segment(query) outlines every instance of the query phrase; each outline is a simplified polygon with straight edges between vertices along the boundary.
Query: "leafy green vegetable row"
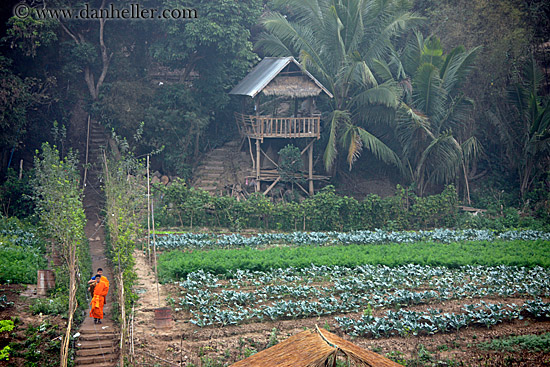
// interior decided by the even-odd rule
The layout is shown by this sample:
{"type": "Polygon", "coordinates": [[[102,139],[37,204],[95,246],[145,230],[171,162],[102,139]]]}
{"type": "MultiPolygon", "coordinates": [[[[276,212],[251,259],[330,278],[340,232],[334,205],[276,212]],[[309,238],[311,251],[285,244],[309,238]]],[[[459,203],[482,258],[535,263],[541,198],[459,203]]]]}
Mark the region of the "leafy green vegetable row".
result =
{"type": "Polygon", "coordinates": [[[183,249],[205,249],[226,248],[263,247],[275,244],[286,244],[295,246],[312,245],[366,244],[399,243],[411,243],[421,241],[432,241],[446,243],[464,241],[522,240],[550,240],[550,233],[531,230],[512,230],[501,232],[490,230],[478,230],[470,229],[466,230],[436,229],[429,231],[390,231],[378,230],[372,231],[332,232],[306,232],[276,233],[262,233],[252,236],[245,236],[237,234],[221,235],[202,233],[193,233],[171,234],[157,237],[157,247],[162,250],[183,249]]]}
{"type": "Polygon", "coordinates": [[[469,266],[453,269],[408,264],[392,268],[380,265],[364,265],[353,268],[316,266],[300,269],[293,268],[277,269],[267,272],[237,270],[231,274],[229,280],[222,280],[213,274],[202,271],[188,274],[186,280],[173,283],[178,289],[172,299],[176,311],[189,310],[193,316],[190,321],[198,326],[239,324],[249,322],[314,317],[390,307],[438,303],[454,299],[471,299],[489,297],[537,298],[550,296],[550,270],[539,267],[527,268],[500,266],[495,267],[479,266],[469,266]]]}
{"type": "Polygon", "coordinates": [[[229,275],[231,271],[240,270],[265,271],[270,269],[291,267],[304,268],[312,265],[321,266],[340,266],[353,267],[366,264],[382,264],[392,267],[412,263],[421,265],[442,266],[453,268],[469,265],[482,265],[493,266],[502,265],[531,267],[535,266],[550,267],[550,241],[543,240],[529,241],[516,240],[512,241],[495,241],[455,242],[447,244],[431,242],[417,242],[409,244],[401,244],[330,246],[274,247],[261,250],[251,248],[186,252],[174,251],[163,253],[159,258],[159,276],[164,281],[183,279],[189,273],[202,270],[216,274],[229,275]]]}

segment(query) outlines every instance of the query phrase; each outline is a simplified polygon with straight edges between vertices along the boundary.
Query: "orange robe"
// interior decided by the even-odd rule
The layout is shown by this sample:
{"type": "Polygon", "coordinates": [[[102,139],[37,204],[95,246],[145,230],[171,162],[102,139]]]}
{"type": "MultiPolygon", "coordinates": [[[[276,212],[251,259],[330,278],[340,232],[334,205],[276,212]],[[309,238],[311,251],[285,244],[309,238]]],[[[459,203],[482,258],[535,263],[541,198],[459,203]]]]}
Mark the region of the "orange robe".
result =
{"type": "Polygon", "coordinates": [[[103,319],[103,309],[105,301],[105,296],[107,295],[109,288],[109,282],[106,277],[102,276],[99,283],[96,284],[94,291],[94,295],[90,304],[91,305],[90,316],[91,317],[99,319],[103,319]]]}

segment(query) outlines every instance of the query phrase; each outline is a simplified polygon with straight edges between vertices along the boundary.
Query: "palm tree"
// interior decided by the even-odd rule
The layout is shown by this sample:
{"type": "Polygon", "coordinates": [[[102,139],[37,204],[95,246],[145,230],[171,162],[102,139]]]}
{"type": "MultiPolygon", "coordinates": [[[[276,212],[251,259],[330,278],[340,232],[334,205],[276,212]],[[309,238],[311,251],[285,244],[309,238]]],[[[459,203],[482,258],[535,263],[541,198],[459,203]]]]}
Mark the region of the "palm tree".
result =
{"type": "Polygon", "coordinates": [[[424,193],[428,183],[450,183],[462,174],[469,202],[469,187],[467,173],[467,168],[471,160],[476,158],[480,145],[474,136],[458,138],[459,134],[463,132],[474,102],[462,94],[460,88],[471,70],[479,47],[468,51],[461,47],[454,48],[449,54],[444,55],[439,39],[431,37],[424,39],[420,33],[416,33],[415,37],[408,42],[401,56],[402,66],[407,75],[413,75],[405,101],[424,119],[413,119],[407,114],[399,113],[396,122],[396,134],[402,148],[402,159],[408,168],[411,180],[416,183],[420,196],[424,193]]]}
{"type": "Polygon", "coordinates": [[[536,180],[550,169],[550,99],[537,95],[544,77],[532,56],[526,63],[522,75],[522,81],[515,84],[508,89],[508,102],[513,109],[514,117],[498,118],[494,114],[490,115],[497,126],[506,150],[510,166],[516,168],[519,176],[521,197],[524,198],[536,180]]]}
{"type": "Polygon", "coordinates": [[[328,123],[329,138],[324,154],[325,169],[329,170],[337,157],[337,143],[347,149],[347,159],[350,169],[364,147],[386,163],[401,165],[397,154],[369,130],[375,122],[387,123],[393,120],[395,110],[399,107],[402,88],[395,80],[390,69],[395,67],[391,60],[397,60],[393,42],[421,22],[420,18],[408,12],[404,2],[396,0],[282,0],[278,5],[286,5],[292,12],[291,20],[279,13],[270,13],[264,17],[263,22],[267,32],[263,34],[257,45],[267,54],[273,56],[294,56],[328,88],[335,97],[331,102],[332,109],[328,123]]]}

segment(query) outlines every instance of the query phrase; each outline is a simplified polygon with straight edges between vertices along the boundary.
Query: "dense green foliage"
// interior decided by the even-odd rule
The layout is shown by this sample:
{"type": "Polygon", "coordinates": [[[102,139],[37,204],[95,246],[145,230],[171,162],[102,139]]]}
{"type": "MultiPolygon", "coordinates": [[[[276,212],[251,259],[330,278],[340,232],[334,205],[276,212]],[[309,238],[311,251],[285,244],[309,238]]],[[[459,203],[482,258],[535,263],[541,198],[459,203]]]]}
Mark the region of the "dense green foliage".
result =
{"type": "Polygon", "coordinates": [[[258,194],[253,195],[246,201],[239,201],[231,197],[213,197],[202,191],[188,188],[181,182],[168,186],[156,185],[156,206],[155,217],[159,226],[183,225],[228,227],[233,229],[254,228],[285,230],[343,230],[370,229],[381,228],[394,230],[407,229],[420,229],[457,226],[458,221],[457,194],[452,186],[447,187],[441,194],[423,197],[416,196],[412,190],[398,187],[395,197],[383,198],[376,195],[369,195],[362,201],[337,195],[331,186],[325,188],[313,196],[299,203],[281,203],[273,204],[268,198],[258,194]]]}
{"type": "Polygon", "coordinates": [[[550,267],[550,261],[546,255],[550,249],[550,241],[517,241],[499,241],[457,242],[446,244],[430,242],[417,242],[410,244],[358,245],[317,247],[313,246],[289,247],[278,247],[261,250],[251,248],[186,252],[174,251],[163,253],[159,258],[159,277],[165,281],[181,279],[191,272],[201,270],[219,274],[226,274],[237,269],[265,271],[274,268],[285,268],[289,267],[304,268],[313,264],[317,266],[344,266],[351,267],[366,264],[381,264],[389,266],[396,266],[410,263],[424,265],[454,267],[469,265],[490,265],[541,266],[550,267]]]}
{"type": "Polygon", "coordinates": [[[411,176],[411,181],[416,183],[421,194],[426,191],[428,183],[447,183],[456,181],[465,182],[469,201],[469,193],[467,171],[469,163],[475,160],[479,147],[477,140],[467,128],[467,122],[473,106],[472,100],[463,94],[461,88],[472,69],[479,47],[468,51],[461,47],[457,47],[447,54],[444,53],[440,40],[434,37],[424,39],[420,33],[416,33],[407,44],[402,55],[402,64],[405,72],[412,77],[410,89],[403,100],[426,118],[414,119],[407,114],[400,113],[397,119],[396,134],[401,145],[402,157],[407,166],[411,176]],[[460,176],[464,180],[456,180],[460,176]]]}
{"type": "Polygon", "coordinates": [[[37,282],[37,270],[43,269],[47,266],[45,257],[46,247],[44,242],[37,233],[36,229],[28,228],[14,218],[8,219],[4,218],[0,218],[0,283],[13,283],[32,284],[37,282]]]}
{"type": "MultiPolygon", "coordinates": [[[[5,11],[0,39],[1,108],[0,113],[0,160],[2,177],[8,164],[13,168],[22,158],[28,168],[32,152],[51,137],[46,127],[56,120],[67,127],[67,136],[57,144],[65,155],[65,147],[83,146],[88,116],[130,140],[138,131],[142,138],[136,144],[137,155],[153,151],[152,169],[190,179],[192,163],[205,151],[237,136],[232,113],[241,110],[241,100],[231,99],[227,93],[263,56],[293,55],[328,88],[335,98],[318,98],[317,105],[323,124],[319,145],[325,146],[324,157],[337,184],[346,179],[339,174],[361,156],[363,171],[377,165],[391,180],[413,188],[421,196],[442,190],[436,182],[453,183],[467,203],[477,207],[495,192],[506,191],[505,204],[548,219],[548,128],[545,115],[548,76],[539,73],[536,65],[547,68],[547,50],[539,45],[548,39],[550,6],[539,0],[529,2],[509,0],[437,1],[432,0],[396,1],[296,1],[292,0],[262,1],[148,0],[139,4],[160,9],[195,8],[199,15],[194,19],[102,21],[98,19],[83,21],[20,19],[5,11]],[[527,87],[534,98],[505,98],[510,87],[527,87]],[[532,73],[521,72],[528,65],[532,73]]],[[[89,6],[97,10],[103,2],[55,0],[43,6],[56,8],[89,6]]],[[[322,173],[321,156],[316,156],[316,171],[322,173]]],[[[128,6],[126,0],[112,3],[118,9],[128,6]]],[[[14,195],[2,194],[3,205],[14,195]]]]}
{"type": "Polygon", "coordinates": [[[327,170],[334,164],[337,154],[337,144],[345,149],[349,166],[355,162],[364,148],[386,163],[400,165],[399,159],[393,150],[372,131],[375,124],[382,122],[389,124],[396,109],[402,108],[412,115],[417,114],[400,101],[403,90],[394,79],[389,69],[389,64],[395,61],[396,49],[395,44],[410,31],[420,24],[421,18],[409,12],[408,3],[399,1],[357,1],[335,2],[330,0],[304,1],[278,1],[285,13],[269,13],[261,20],[266,30],[257,44],[268,56],[294,56],[324,84],[333,95],[325,129],[329,132],[323,159],[327,170]]]}
{"type": "Polygon", "coordinates": [[[21,179],[13,169],[9,169],[5,180],[1,186],[0,184],[0,206],[1,204],[2,215],[9,217],[13,216],[21,219],[26,218],[34,211],[34,204],[32,198],[32,187],[31,182],[32,173],[30,170],[23,173],[21,179]]]}

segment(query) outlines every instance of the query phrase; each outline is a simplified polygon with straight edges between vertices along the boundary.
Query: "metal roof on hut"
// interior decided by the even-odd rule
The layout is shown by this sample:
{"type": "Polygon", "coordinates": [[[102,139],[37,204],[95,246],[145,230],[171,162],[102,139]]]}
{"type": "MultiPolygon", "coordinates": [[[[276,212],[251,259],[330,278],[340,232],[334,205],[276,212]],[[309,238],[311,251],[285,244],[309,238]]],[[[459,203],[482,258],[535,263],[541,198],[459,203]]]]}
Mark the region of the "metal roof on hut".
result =
{"type": "Polygon", "coordinates": [[[272,367],[308,367],[335,366],[335,358],[339,356],[343,357],[356,366],[383,367],[398,367],[402,366],[376,353],[361,348],[323,329],[316,328],[316,331],[308,330],[301,332],[274,346],[251,356],[232,365],[231,367],[248,367],[253,366],[272,367]]]}
{"type": "Polygon", "coordinates": [[[261,91],[266,95],[270,95],[285,96],[295,98],[303,98],[317,96],[323,91],[331,98],[333,97],[330,92],[292,57],[266,57],[248,73],[242,81],[229,92],[228,94],[249,96],[253,98],[261,91]]]}

